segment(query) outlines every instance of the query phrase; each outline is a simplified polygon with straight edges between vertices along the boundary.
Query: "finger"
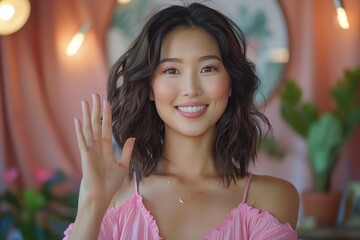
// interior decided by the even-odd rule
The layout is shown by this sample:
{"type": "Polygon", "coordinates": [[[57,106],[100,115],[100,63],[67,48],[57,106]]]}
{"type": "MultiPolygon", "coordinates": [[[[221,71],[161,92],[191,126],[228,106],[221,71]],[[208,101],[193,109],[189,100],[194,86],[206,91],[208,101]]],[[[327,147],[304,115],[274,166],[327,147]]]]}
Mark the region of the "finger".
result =
{"type": "Polygon", "coordinates": [[[93,132],[90,119],[90,113],[89,106],[87,101],[82,101],[83,122],[83,132],[86,142],[88,146],[92,144],[93,140],[93,132]]]}
{"type": "Polygon", "coordinates": [[[128,170],[129,166],[130,161],[134,146],[135,142],[135,138],[128,138],[125,143],[123,147],[122,152],[120,163],[121,164],[118,164],[128,170]]]}
{"type": "Polygon", "coordinates": [[[74,120],[75,124],[75,130],[78,144],[80,152],[83,152],[87,150],[86,140],[85,139],[82,130],[81,123],[79,119],[75,118],[74,120]]]}
{"type": "Polygon", "coordinates": [[[112,137],[112,119],[111,106],[109,101],[105,100],[103,102],[103,111],[102,130],[102,137],[104,140],[111,141],[112,137]]]}
{"type": "Polygon", "coordinates": [[[94,138],[96,140],[100,139],[101,135],[101,111],[100,96],[97,94],[93,93],[92,96],[93,105],[91,119],[94,138]]]}

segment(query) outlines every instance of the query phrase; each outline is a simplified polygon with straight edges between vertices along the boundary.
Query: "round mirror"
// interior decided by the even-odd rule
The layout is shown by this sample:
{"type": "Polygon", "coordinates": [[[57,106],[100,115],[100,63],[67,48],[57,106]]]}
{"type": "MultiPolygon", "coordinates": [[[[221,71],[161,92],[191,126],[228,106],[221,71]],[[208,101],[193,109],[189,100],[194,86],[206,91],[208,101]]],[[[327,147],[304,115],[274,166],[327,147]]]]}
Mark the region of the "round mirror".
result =
{"type": "MultiPolygon", "coordinates": [[[[249,59],[255,63],[257,74],[261,81],[260,87],[255,99],[256,105],[261,106],[273,94],[279,83],[282,78],[284,70],[289,60],[289,50],[287,26],[281,6],[277,0],[254,0],[250,1],[246,0],[214,0],[205,3],[222,12],[236,23],[243,31],[247,38],[248,44],[247,55],[249,59]]],[[[131,42],[139,32],[146,19],[155,8],[171,3],[178,4],[179,2],[172,2],[161,0],[132,0],[125,4],[117,3],[111,23],[109,27],[107,42],[109,62],[112,65],[128,47],[131,42]]]]}

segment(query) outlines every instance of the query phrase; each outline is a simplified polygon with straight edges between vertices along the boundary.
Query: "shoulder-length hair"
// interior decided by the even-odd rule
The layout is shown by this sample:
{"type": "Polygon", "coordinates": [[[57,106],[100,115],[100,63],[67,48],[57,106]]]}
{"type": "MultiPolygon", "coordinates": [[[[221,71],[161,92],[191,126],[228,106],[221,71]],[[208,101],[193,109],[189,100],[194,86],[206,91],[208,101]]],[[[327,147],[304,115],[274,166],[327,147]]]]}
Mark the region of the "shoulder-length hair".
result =
{"type": "Polygon", "coordinates": [[[149,100],[149,93],[151,86],[151,78],[159,64],[162,40],[166,34],[178,27],[198,27],[208,32],[217,42],[220,49],[223,63],[230,77],[231,93],[226,110],[217,123],[212,145],[212,155],[214,159],[214,163],[220,177],[227,186],[238,178],[243,177],[247,174],[249,162],[253,161],[256,157],[257,147],[262,135],[262,122],[270,129],[270,124],[267,118],[257,110],[254,104],[254,95],[260,83],[255,73],[255,66],[246,57],[246,43],[244,35],[237,25],[227,17],[218,11],[198,3],[193,3],[187,6],[174,5],[158,11],[147,22],[138,36],[132,43],[128,49],[111,68],[108,83],[108,100],[112,103],[113,129],[113,134],[116,141],[121,147],[128,137],[135,137],[136,141],[130,165],[129,174],[136,170],[139,178],[148,176],[155,171],[163,153],[164,133],[164,125],[156,110],[154,102],[149,100]],[[122,79],[122,85],[118,83],[122,79]]]}

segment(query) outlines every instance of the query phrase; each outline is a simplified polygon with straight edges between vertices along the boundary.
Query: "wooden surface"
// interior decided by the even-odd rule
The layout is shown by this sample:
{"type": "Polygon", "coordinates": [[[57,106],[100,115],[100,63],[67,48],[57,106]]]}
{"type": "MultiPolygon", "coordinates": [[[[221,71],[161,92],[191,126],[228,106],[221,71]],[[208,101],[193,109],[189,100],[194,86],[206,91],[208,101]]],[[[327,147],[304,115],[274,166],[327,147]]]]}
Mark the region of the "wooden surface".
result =
{"type": "Polygon", "coordinates": [[[319,239],[334,240],[340,240],[355,239],[360,240],[360,229],[340,229],[332,228],[334,229],[329,229],[323,228],[325,229],[302,230],[297,230],[299,237],[299,239],[304,240],[315,240],[319,239]]]}

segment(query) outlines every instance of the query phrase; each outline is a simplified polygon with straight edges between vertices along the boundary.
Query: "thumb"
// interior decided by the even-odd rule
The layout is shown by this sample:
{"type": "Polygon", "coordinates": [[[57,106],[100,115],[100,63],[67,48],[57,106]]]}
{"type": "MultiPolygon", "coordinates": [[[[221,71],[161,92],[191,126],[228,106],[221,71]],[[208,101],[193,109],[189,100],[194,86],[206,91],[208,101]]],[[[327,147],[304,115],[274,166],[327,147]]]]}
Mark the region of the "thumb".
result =
{"type": "Polygon", "coordinates": [[[124,145],[122,149],[122,152],[120,161],[119,165],[124,168],[127,169],[129,168],[129,165],[130,161],[134,146],[135,142],[135,138],[133,137],[131,137],[126,140],[124,145]]]}

